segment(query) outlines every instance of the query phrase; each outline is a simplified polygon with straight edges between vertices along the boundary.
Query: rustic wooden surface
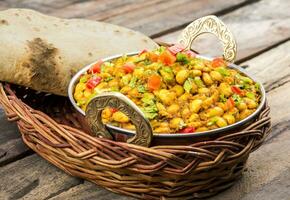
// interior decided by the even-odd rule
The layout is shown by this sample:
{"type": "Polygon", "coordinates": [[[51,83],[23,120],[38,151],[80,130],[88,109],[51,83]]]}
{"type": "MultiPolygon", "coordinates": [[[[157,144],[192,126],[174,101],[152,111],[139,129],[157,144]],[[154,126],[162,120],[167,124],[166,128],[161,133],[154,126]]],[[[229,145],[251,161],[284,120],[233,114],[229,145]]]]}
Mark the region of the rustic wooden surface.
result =
{"type": "MultiPolygon", "coordinates": [[[[247,70],[253,74],[265,84],[271,111],[273,126],[272,133],[263,146],[250,156],[246,170],[242,179],[237,182],[233,187],[210,199],[224,200],[241,199],[245,200],[258,199],[265,199],[290,200],[290,194],[290,53],[290,0],[233,0],[229,1],[215,0],[182,0],[178,1],[170,0],[87,0],[83,1],[77,0],[1,0],[0,5],[1,10],[14,7],[32,8],[51,15],[70,18],[78,17],[104,21],[121,25],[140,31],[158,40],[174,42],[177,36],[186,25],[197,17],[209,14],[216,14],[230,27],[237,39],[238,47],[238,64],[249,66],[247,70]]],[[[50,164],[28,149],[23,143],[15,125],[7,122],[3,112],[0,108],[0,199],[100,199],[104,200],[117,199],[132,199],[127,197],[117,195],[98,187],[91,183],[70,176],[50,164]]],[[[194,44],[194,48],[203,53],[217,55],[221,49],[217,40],[213,37],[206,35],[198,39],[194,44]]]]}

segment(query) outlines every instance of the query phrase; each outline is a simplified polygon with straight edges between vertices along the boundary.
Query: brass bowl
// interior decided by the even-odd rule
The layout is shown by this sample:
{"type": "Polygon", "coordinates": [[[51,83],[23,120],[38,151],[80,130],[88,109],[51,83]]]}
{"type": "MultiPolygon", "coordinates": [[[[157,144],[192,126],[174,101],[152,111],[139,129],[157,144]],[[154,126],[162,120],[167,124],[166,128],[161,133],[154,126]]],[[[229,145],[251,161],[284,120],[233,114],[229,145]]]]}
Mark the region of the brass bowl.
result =
{"type": "MultiPolygon", "coordinates": [[[[230,62],[229,67],[237,70],[247,76],[260,85],[260,90],[261,96],[260,103],[256,111],[244,119],[228,126],[207,131],[183,134],[179,133],[162,133],[154,134],[149,122],[144,116],[141,110],[128,98],[122,94],[117,92],[106,92],[97,96],[90,101],[85,112],[76,104],[73,95],[76,84],[78,83],[81,75],[94,65],[97,61],[88,65],[79,71],[72,79],[69,85],[68,92],[70,101],[79,113],[79,117],[82,122],[86,124],[90,131],[97,136],[124,142],[126,141],[135,144],[144,146],[155,145],[169,145],[190,144],[199,141],[204,141],[237,131],[245,128],[255,121],[255,120],[265,105],[266,101],[265,90],[262,84],[246,71],[240,67],[232,63],[236,54],[236,45],[232,35],[227,28],[219,19],[214,16],[208,16],[199,19],[190,24],[182,33],[179,42],[189,49],[191,46],[193,40],[201,33],[208,32],[215,34],[224,44],[224,58],[230,62]],[[136,131],[128,130],[108,124],[104,125],[101,120],[101,111],[107,106],[114,107],[128,115],[136,128],[136,131]]],[[[113,56],[101,59],[106,62],[120,57],[124,55],[115,55],[113,56]]],[[[200,55],[196,56],[208,60],[212,60],[211,57],[200,55]]],[[[135,52],[125,54],[129,56],[138,54],[140,52],[135,52]]]]}

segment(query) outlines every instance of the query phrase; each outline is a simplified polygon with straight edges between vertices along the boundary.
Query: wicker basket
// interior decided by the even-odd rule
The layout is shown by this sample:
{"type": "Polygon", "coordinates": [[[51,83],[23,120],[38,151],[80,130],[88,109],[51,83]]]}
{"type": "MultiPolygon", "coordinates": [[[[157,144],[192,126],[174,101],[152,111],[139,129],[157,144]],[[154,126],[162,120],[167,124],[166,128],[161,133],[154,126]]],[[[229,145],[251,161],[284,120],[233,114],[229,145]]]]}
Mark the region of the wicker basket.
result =
{"type": "Polygon", "coordinates": [[[32,94],[22,88],[14,91],[7,85],[0,84],[0,101],[7,115],[9,121],[16,121],[25,143],[42,157],[71,175],[86,179],[114,192],[131,196],[142,199],[188,199],[208,197],[231,186],[242,173],[250,153],[259,147],[270,132],[270,125],[269,108],[267,104],[254,123],[241,131],[212,140],[194,143],[187,146],[156,146],[149,148],[118,142],[93,137],[80,130],[80,126],[74,118],[74,115],[65,98],[61,97],[42,95],[40,99],[38,94],[32,94]],[[50,112],[49,116],[43,112],[29,107],[37,105],[48,105],[38,101],[50,102],[49,108],[50,112]],[[30,106],[23,102],[30,102],[30,106]],[[53,104],[51,98],[55,99],[53,104]]]}

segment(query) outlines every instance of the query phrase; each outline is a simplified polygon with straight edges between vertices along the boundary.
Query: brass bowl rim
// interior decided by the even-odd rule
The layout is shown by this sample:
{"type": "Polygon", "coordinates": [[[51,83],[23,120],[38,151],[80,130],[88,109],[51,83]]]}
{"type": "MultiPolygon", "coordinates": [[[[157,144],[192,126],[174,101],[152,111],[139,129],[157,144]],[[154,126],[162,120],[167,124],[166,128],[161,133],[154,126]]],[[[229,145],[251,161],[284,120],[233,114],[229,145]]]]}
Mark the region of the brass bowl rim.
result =
{"type": "MultiPolygon", "coordinates": [[[[185,133],[154,133],[153,136],[154,138],[159,137],[163,138],[170,137],[189,137],[210,136],[225,131],[229,131],[242,126],[254,119],[261,111],[264,106],[266,102],[266,94],[265,89],[262,83],[255,78],[255,77],[245,70],[237,65],[230,62],[229,67],[237,70],[241,72],[251,79],[255,82],[259,84],[260,88],[261,98],[260,103],[256,111],[244,119],[228,126],[202,132],[185,133]]],[[[75,86],[78,82],[81,75],[85,73],[89,68],[100,60],[100,59],[92,63],[87,65],[76,73],[71,80],[69,84],[68,91],[68,95],[71,102],[76,110],[84,116],[85,116],[85,112],[78,106],[74,99],[73,95],[75,86]]],[[[106,127],[110,130],[111,129],[118,132],[131,136],[135,135],[135,131],[117,127],[106,123],[106,127]]],[[[104,62],[106,62],[120,57],[125,55],[130,56],[136,55],[140,52],[130,52],[132,53],[119,54],[108,57],[101,59],[104,62]]],[[[214,58],[210,56],[202,55],[198,54],[196,58],[202,58],[207,60],[211,60],[214,58]]]]}

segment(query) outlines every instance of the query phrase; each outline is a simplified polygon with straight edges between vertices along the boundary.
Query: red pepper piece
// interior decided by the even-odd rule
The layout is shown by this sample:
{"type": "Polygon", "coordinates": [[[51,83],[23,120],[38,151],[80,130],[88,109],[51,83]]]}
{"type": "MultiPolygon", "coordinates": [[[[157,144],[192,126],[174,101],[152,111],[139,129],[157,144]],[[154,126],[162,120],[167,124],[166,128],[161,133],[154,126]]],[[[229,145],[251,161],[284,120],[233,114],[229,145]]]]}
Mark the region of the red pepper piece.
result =
{"type": "Polygon", "coordinates": [[[174,64],[175,60],[176,62],[176,57],[170,52],[166,50],[159,55],[159,59],[162,63],[166,65],[170,65],[174,64]]]}
{"type": "Polygon", "coordinates": [[[235,86],[231,86],[231,90],[235,93],[239,95],[243,94],[242,93],[241,89],[239,87],[235,86]]]}
{"type": "Polygon", "coordinates": [[[143,54],[144,53],[148,52],[148,50],[147,49],[143,49],[138,55],[139,56],[143,54]]]}
{"type": "Polygon", "coordinates": [[[101,65],[104,63],[102,62],[104,61],[100,60],[92,66],[88,71],[90,73],[100,73],[101,71],[101,65]]]}
{"type": "Polygon", "coordinates": [[[174,55],[175,55],[180,52],[184,50],[186,48],[182,45],[180,44],[176,44],[168,48],[169,51],[174,55]]]}
{"type": "Polygon", "coordinates": [[[93,89],[94,88],[101,82],[102,78],[100,77],[94,77],[90,79],[89,79],[86,84],[86,87],[89,89],[93,89]]]}
{"type": "Polygon", "coordinates": [[[118,110],[116,108],[112,108],[109,110],[113,113],[117,112],[118,110]]]}
{"type": "Polygon", "coordinates": [[[232,97],[230,97],[226,102],[226,106],[228,110],[232,109],[235,105],[235,103],[232,97]]]}
{"type": "Polygon", "coordinates": [[[214,59],[213,59],[212,63],[212,67],[216,68],[217,67],[223,67],[227,66],[226,62],[222,59],[224,58],[216,58],[214,59]]]}
{"type": "Polygon", "coordinates": [[[123,69],[126,74],[131,73],[134,71],[135,65],[134,63],[127,63],[123,65],[123,69]]]}
{"type": "Polygon", "coordinates": [[[192,133],[196,131],[197,130],[193,127],[187,127],[185,128],[184,128],[180,130],[179,129],[179,133],[192,133]]]}

